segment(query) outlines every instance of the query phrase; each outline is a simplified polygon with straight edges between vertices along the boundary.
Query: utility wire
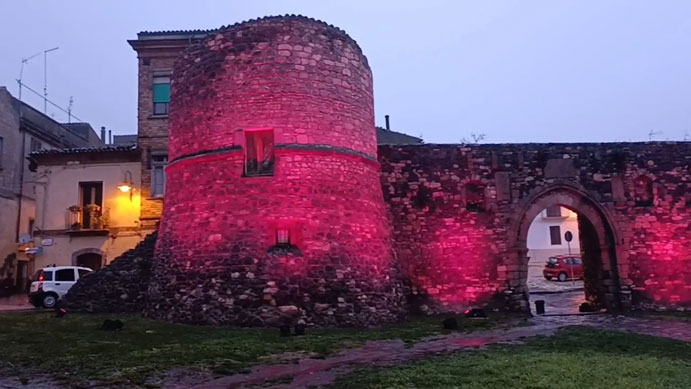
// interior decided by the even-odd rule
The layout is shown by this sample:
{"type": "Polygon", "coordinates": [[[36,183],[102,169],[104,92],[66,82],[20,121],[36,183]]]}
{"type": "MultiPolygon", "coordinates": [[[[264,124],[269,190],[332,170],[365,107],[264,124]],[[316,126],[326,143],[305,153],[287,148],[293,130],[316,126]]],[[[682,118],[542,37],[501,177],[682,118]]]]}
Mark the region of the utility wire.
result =
{"type": "Polygon", "coordinates": [[[75,115],[50,100],[45,98],[42,94],[34,90],[19,80],[17,80],[18,83],[23,87],[24,87],[45,101],[49,103],[54,107],[58,109],[66,114],[68,114],[68,118],[70,116],[75,119],[79,122],[84,122],[83,120],[79,118],[75,115]]]}

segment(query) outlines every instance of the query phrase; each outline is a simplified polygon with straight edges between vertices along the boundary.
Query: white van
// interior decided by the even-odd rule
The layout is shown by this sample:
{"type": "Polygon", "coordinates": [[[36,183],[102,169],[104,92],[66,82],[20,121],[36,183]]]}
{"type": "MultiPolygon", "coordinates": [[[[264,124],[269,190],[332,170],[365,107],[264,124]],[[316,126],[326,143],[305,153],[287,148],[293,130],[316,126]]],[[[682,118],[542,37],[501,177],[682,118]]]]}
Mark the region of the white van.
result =
{"type": "Polygon", "coordinates": [[[43,268],[37,271],[32,279],[29,292],[29,299],[32,304],[37,307],[53,308],[59,299],[63,298],[66,293],[76,282],[80,278],[86,274],[92,272],[91,268],[72,266],[58,266],[56,267],[49,267],[43,268]]]}

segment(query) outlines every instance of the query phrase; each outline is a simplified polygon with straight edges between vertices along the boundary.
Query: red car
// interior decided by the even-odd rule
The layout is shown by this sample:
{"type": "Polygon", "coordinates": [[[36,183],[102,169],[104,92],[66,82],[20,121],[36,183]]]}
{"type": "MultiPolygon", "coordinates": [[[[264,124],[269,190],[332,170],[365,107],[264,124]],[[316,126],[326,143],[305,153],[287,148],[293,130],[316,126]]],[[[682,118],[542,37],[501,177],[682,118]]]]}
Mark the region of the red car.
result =
{"type": "Polygon", "coordinates": [[[558,255],[549,258],[545,265],[543,272],[544,277],[548,280],[555,278],[562,282],[571,279],[583,279],[583,267],[581,259],[579,256],[571,255],[558,255]]]}

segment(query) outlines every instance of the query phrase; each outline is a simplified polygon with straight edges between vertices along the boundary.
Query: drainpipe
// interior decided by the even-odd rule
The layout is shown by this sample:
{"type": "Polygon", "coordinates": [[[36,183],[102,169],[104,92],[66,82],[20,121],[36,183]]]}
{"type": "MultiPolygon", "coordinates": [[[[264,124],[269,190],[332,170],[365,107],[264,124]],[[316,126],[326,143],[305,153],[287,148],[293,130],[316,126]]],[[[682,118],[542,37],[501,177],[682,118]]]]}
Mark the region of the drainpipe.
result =
{"type": "Polygon", "coordinates": [[[20,229],[21,223],[22,209],[23,189],[23,185],[25,165],[25,154],[26,134],[21,131],[21,123],[20,126],[20,132],[22,135],[22,143],[20,155],[20,167],[19,184],[18,207],[18,211],[16,223],[16,227],[15,242],[19,242],[20,229]]]}

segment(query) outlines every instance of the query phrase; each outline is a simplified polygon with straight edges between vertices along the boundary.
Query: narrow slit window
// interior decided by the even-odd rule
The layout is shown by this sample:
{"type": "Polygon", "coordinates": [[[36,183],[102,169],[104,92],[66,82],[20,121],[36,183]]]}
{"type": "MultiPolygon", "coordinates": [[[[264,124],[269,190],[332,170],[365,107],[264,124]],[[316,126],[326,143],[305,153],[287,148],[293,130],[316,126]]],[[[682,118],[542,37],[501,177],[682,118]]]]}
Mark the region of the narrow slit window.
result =
{"type": "Polygon", "coordinates": [[[635,205],[638,207],[645,207],[652,206],[654,198],[653,189],[653,185],[652,181],[649,177],[645,176],[639,176],[634,182],[634,189],[635,205]]]}
{"type": "Polygon", "coordinates": [[[290,235],[290,231],[287,229],[279,229],[277,230],[276,239],[276,245],[279,246],[288,246],[291,244],[290,235]]]}
{"type": "Polygon", "coordinates": [[[482,183],[476,182],[470,182],[465,185],[465,192],[466,210],[473,212],[481,212],[485,211],[485,187],[482,183]]]}
{"type": "Polygon", "coordinates": [[[272,130],[264,130],[260,131],[249,131],[245,133],[245,167],[244,176],[271,176],[274,172],[274,164],[275,160],[274,153],[274,138],[272,130]]]}

